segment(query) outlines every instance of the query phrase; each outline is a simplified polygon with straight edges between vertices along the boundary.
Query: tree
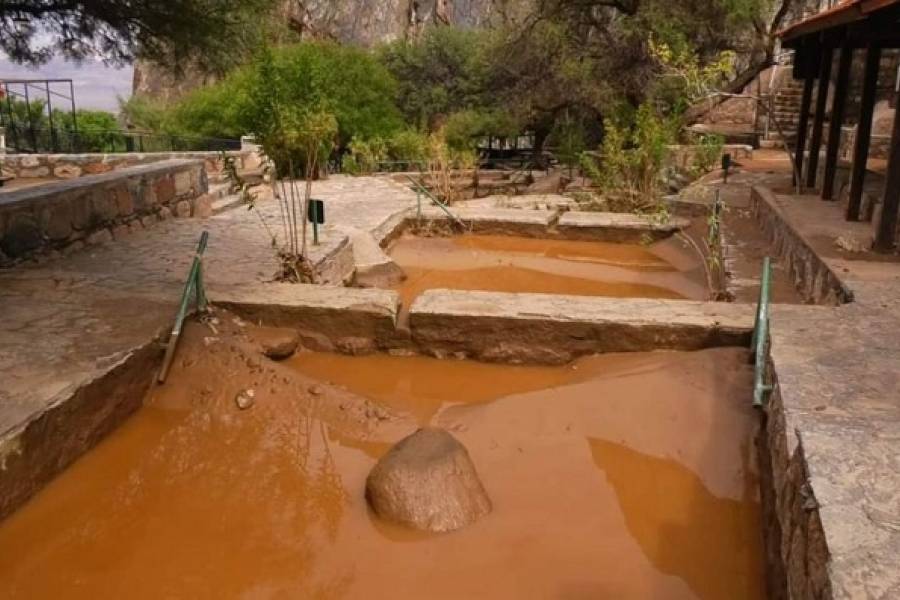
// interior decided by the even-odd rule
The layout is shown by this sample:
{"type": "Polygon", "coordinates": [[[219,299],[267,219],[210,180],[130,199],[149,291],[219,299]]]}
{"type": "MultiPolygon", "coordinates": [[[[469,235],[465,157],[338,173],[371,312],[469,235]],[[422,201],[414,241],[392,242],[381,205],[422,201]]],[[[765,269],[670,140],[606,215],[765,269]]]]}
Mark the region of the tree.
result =
{"type": "Polygon", "coordinates": [[[335,141],[339,149],[345,149],[354,137],[364,139],[388,136],[401,128],[402,120],[394,102],[397,83],[369,51],[328,42],[305,42],[266,50],[261,54],[267,58],[237,68],[217,83],[195,90],[171,107],[155,106],[144,98],[132,99],[123,105],[123,112],[134,125],[152,130],[178,135],[233,138],[249,133],[258,133],[258,104],[252,95],[266,84],[260,82],[260,70],[264,64],[278,75],[278,92],[284,96],[283,103],[306,107],[321,105],[337,119],[338,131],[335,141]]]}
{"type": "Polygon", "coordinates": [[[492,34],[488,31],[443,27],[433,27],[425,30],[419,38],[394,42],[381,49],[380,60],[399,83],[397,98],[399,108],[410,123],[424,129],[436,129],[445,118],[455,112],[485,107],[491,103],[488,73],[492,34]]]}
{"type": "Polygon", "coordinates": [[[235,52],[235,41],[245,36],[248,24],[257,21],[261,10],[268,12],[277,0],[175,0],[153,1],[96,0],[0,0],[0,47],[13,61],[31,64],[42,64],[56,54],[75,60],[97,57],[114,64],[130,63],[139,55],[162,64],[180,66],[189,57],[201,66],[211,66],[223,56],[235,52]]]}

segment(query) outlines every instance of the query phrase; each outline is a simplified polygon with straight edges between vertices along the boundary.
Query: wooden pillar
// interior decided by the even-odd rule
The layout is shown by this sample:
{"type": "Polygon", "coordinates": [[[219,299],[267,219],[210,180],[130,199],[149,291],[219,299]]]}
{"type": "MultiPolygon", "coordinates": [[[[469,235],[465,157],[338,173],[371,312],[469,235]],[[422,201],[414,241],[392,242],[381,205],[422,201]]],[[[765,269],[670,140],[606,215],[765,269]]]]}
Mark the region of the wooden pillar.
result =
{"type": "MultiPolygon", "coordinates": [[[[898,214],[900,207],[900,114],[894,120],[886,182],[881,215],[876,234],[874,249],[879,252],[888,253],[892,251],[896,241],[898,214]]],[[[900,82],[898,80],[895,95],[896,101],[900,101],[900,82]]]]}
{"type": "Polygon", "coordinates": [[[806,188],[816,188],[816,183],[819,155],[821,147],[824,119],[831,76],[833,53],[833,48],[824,47],[822,51],[819,73],[816,105],[808,160],[806,188]]]}
{"type": "Polygon", "coordinates": [[[846,102],[849,91],[849,78],[853,55],[853,49],[848,45],[841,47],[838,73],[832,105],[831,118],[828,141],[826,149],[826,158],[821,198],[825,200],[832,200],[834,196],[834,185],[838,162],[842,129],[846,106],[846,102]]]}
{"type": "MultiPolygon", "coordinates": [[[[804,162],[804,156],[808,134],[810,112],[812,96],[815,80],[815,73],[814,69],[808,69],[805,75],[803,93],[802,92],[800,111],[797,134],[795,154],[796,172],[795,178],[798,176],[802,177],[804,162]]],[[[795,184],[802,183],[795,181],[795,184]]]]}
{"type": "Polygon", "coordinates": [[[870,45],[867,52],[858,128],[856,136],[851,174],[851,185],[846,216],[847,221],[858,221],[862,197],[871,137],[872,124],[877,91],[877,84],[882,51],[880,46],[870,45]]]}

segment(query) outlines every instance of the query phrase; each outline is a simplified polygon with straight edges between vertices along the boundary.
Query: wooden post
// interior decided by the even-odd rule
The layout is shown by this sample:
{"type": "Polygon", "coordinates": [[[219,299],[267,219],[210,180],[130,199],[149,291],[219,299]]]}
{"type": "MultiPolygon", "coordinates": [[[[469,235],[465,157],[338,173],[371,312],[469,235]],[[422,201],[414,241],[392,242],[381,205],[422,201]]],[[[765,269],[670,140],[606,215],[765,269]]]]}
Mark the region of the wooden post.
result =
{"type": "Polygon", "coordinates": [[[815,189],[816,183],[819,155],[821,147],[824,119],[831,76],[833,53],[833,49],[825,46],[822,50],[818,81],[818,85],[815,114],[809,153],[806,187],[815,189]]]}
{"type": "Polygon", "coordinates": [[[794,185],[801,184],[795,179],[803,173],[804,156],[808,134],[810,112],[813,88],[815,83],[815,75],[813,69],[807,69],[805,76],[798,124],[795,156],[796,170],[794,178],[794,185]]]}
{"type": "MultiPolygon", "coordinates": [[[[874,248],[877,252],[888,253],[892,251],[896,241],[898,213],[900,206],[900,118],[895,118],[893,128],[886,182],[881,215],[876,234],[874,248]]],[[[895,86],[895,107],[900,101],[900,71],[895,86]]]]}
{"type": "Polygon", "coordinates": [[[853,161],[851,171],[851,185],[846,216],[847,221],[857,221],[859,217],[871,137],[872,124],[877,91],[877,83],[882,52],[880,46],[869,45],[867,52],[859,121],[855,143],[853,161]]]}
{"type": "Polygon", "coordinates": [[[831,118],[828,141],[826,149],[826,159],[821,196],[822,200],[832,200],[834,196],[834,187],[839,155],[841,137],[849,85],[849,78],[853,55],[853,48],[845,44],[840,51],[838,74],[832,105],[831,118]]]}

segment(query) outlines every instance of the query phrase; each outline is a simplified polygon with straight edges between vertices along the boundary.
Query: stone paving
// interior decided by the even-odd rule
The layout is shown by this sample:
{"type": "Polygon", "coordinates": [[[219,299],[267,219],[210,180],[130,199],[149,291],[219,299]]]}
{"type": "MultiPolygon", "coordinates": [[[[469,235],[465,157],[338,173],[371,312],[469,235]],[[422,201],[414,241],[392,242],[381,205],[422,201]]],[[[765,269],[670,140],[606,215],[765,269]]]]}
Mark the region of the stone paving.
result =
{"type": "Polygon", "coordinates": [[[861,236],[871,229],[869,224],[844,222],[840,204],[823,202],[815,197],[778,196],[776,201],[786,220],[805,240],[818,249],[818,255],[852,292],[854,301],[823,313],[809,310],[794,311],[788,316],[773,312],[771,357],[778,377],[779,408],[783,413],[788,456],[798,452],[805,460],[809,488],[819,515],[830,559],[827,568],[833,598],[900,598],[900,377],[900,304],[900,262],[885,262],[880,256],[866,261],[832,249],[835,239],[852,231],[861,236]]]}
{"type": "MultiPolygon", "coordinates": [[[[132,351],[154,339],[171,326],[187,272],[202,230],[210,231],[209,246],[204,261],[204,272],[210,297],[247,297],[246,291],[253,288],[256,298],[263,300],[269,291],[277,298],[285,297],[283,286],[271,282],[278,266],[267,233],[257,218],[248,216],[241,208],[205,220],[172,219],[109,243],[90,247],[66,257],[0,271],[0,409],[0,466],[16,447],[4,445],[9,437],[129,356],[132,351]]],[[[345,228],[374,231],[415,204],[415,193],[385,179],[337,177],[314,185],[314,196],[326,200],[328,222],[321,233],[321,244],[312,248],[312,261],[326,266],[349,244],[345,228]]],[[[260,201],[260,214],[274,229],[280,217],[272,196],[260,201]]],[[[348,272],[330,273],[331,283],[340,284],[348,272]]],[[[294,296],[301,296],[309,286],[291,286],[294,296]]]]}

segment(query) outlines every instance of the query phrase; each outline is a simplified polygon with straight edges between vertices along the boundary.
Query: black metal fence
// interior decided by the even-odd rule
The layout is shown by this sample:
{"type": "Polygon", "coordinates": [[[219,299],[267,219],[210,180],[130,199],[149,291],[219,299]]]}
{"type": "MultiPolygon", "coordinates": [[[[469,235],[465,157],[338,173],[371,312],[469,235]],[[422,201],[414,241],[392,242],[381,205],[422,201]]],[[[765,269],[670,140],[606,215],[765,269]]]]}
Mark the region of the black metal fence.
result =
{"type": "Polygon", "coordinates": [[[151,152],[214,151],[241,150],[241,140],[233,139],[183,136],[116,130],[97,130],[93,129],[73,130],[66,128],[40,128],[22,127],[13,123],[7,123],[5,129],[7,152],[16,153],[106,153],[151,152]]]}

